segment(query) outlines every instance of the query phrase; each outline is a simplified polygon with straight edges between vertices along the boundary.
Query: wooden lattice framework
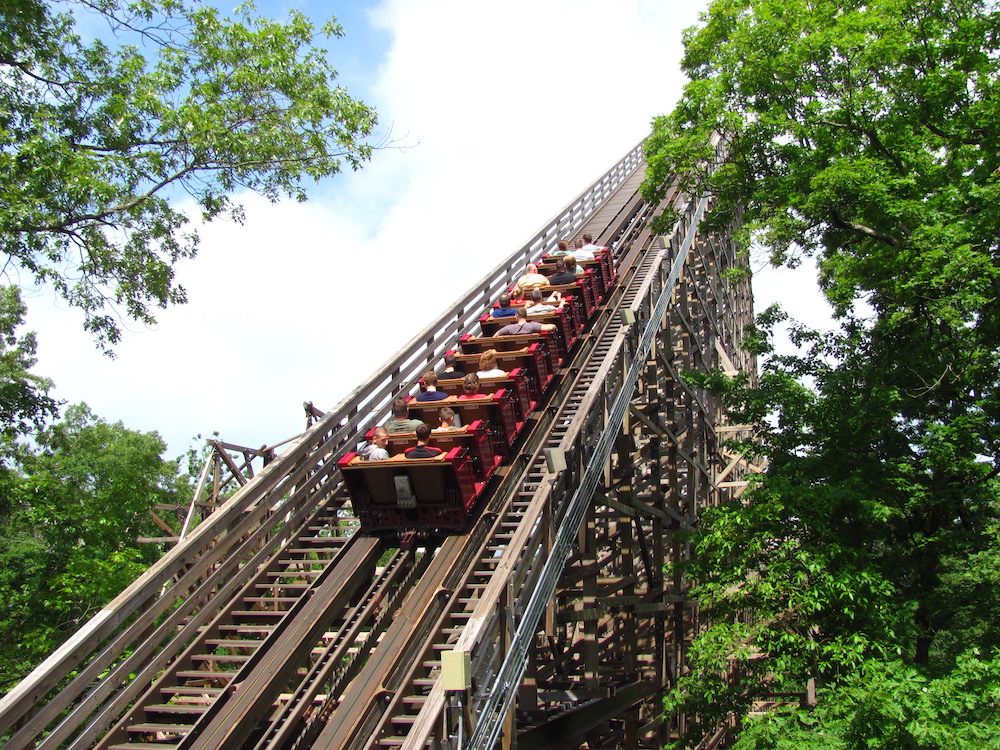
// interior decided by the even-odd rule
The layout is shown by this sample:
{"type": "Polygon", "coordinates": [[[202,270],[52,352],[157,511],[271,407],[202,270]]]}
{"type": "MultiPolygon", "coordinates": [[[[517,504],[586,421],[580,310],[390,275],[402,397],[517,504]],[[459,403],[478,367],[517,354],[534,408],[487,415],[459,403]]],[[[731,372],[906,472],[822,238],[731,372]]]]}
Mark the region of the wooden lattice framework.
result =
{"type": "MultiPolygon", "coordinates": [[[[550,680],[572,654],[574,669],[566,674],[567,689],[535,696],[539,706],[548,708],[566,694],[591,694],[607,703],[605,712],[592,703],[560,720],[593,743],[589,746],[658,747],[676,727],[662,722],[663,689],[672,685],[685,668],[687,645],[698,626],[697,605],[688,598],[688,585],[676,574],[665,578],[664,567],[691,553],[675,532],[696,525],[702,509],[742,495],[749,475],[760,470],[729,449],[731,439],[751,436],[751,426],[728,424],[716,397],[685,382],[684,371],[714,371],[755,373],[755,361],[738,346],[753,315],[748,274],[725,279],[720,271],[742,266],[738,249],[728,237],[715,236],[700,238],[693,244],[617,435],[608,466],[580,532],[578,546],[566,565],[553,606],[554,614],[533,658],[536,672],[550,680]],[[617,706],[633,700],[624,717],[617,706]],[[602,685],[618,685],[612,694],[602,685]]],[[[527,734],[517,747],[536,747],[527,734]]],[[[551,734],[551,725],[540,733],[551,734]]]]}

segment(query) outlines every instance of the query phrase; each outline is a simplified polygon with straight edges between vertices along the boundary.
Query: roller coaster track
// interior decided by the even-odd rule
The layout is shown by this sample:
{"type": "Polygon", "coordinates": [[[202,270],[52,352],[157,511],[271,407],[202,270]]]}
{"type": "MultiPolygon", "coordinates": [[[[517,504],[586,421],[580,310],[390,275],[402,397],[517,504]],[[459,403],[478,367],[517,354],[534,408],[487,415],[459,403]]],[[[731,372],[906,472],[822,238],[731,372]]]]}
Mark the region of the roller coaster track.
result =
{"type": "Polygon", "coordinates": [[[0,702],[0,734],[5,748],[214,749],[505,747],[660,747],[682,717],[665,722],[658,708],[662,692],[680,672],[696,613],[681,580],[664,578],[664,563],[688,552],[672,533],[693,522],[700,508],[741,492],[752,466],[726,448],[727,439],[749,428],[721,423],[721,411],[709,394],[689,388],[679,375],[684,368],[753,372],[754,362],[737,348],[751,311],[748,279],[727,281],[722,272],[739,267],[739,255],[726,236],[701,237],[697,222],[710,205],[707,199],[672,193],[658,206],[643,201],[638,190],[645,169],[637,146],[330,413],[309,409],[312,425],[0,702]],[[434,539],[410,535],[389,539],[360,535],[336,462],[355,447],[358,434],[385,419],[390,401],[478,324],[479,314],[535,259],[561,239],[587,231],[614,249],[618,278],[562,369],[511,460],[496,473],[488,498],[465,535],[434,539]],[[654,235],[649,221],[669,206],[681,216],[670,235],[654,235]],[[469,664],[460,685],[446,690],[443,664],[469,664]]]}

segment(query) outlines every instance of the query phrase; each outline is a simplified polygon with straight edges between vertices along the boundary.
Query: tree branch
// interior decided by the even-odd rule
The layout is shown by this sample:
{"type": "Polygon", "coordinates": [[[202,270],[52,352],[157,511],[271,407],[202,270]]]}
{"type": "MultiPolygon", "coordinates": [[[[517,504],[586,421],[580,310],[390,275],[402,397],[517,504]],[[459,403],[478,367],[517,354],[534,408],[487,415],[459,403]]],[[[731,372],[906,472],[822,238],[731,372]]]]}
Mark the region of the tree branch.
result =
{"type": "Polygon", "coordinates": [[[830,211],[832,217],[831,221],[837,227],[850,230],[869,238],[877,240],[893,247],[898,247],[900,243],[897,239],[889,235],[880,232],[865,225],[846,219],[842,216],[837,208],[831,207],[830,211]]]}

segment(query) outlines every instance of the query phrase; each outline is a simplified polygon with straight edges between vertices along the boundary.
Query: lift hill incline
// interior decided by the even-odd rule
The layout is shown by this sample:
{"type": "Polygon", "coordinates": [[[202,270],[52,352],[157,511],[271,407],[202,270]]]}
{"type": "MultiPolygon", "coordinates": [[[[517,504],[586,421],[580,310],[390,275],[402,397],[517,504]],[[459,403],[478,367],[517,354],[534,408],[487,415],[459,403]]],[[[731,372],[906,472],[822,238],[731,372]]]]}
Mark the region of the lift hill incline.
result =
{"type": "Polygon", "coordinates": [[[546,747],[545,727],[557,728],[565,746],[659,747],[675,728],[660,716],[660,695],[683,667],[687,637],[698,620],[679,580],[664,580],[663,562],[686,553],[672,532],[693,522],[700,508],[741,492],[752,466],[726,448],[727,439],[749,428],[723,424],[720,407],[709,395],[684,385],[681,370],[754,371],[754,362],[737,348],[752,309],[748,279],[727,281],[722,272],[739,266],[739,256],[728,237],[699,235],[698,219],[710,206],[705,198],[672,194],[658,207],[638,196],[644,166],[637,146],[330,413],[307,406],[311,426],[261,469],[229,459],[244,484],[237,492],[0,702],[0,736],[8,748],[290,748],[435,747],[451,737],[470,747],[546,747]],[[369,428],[385,420],[390,404],[461,339],[482,333],[480,317],[531,262],[553,249],[557,240],[587,232],[613,249],[617,279],[580,301],[586,311],[561,332],[562,349],[535,367],[523,432],[496,448],[511,455],[492,477],[465,534],[425,541],[360,534],[339,466],[369,428]],[[442,654],[468,660],[469,689],[447,693],[441,682],[442,654]],[[648,221],[669,204],[683,216],[669,236],[654,236],[648,221]]]}

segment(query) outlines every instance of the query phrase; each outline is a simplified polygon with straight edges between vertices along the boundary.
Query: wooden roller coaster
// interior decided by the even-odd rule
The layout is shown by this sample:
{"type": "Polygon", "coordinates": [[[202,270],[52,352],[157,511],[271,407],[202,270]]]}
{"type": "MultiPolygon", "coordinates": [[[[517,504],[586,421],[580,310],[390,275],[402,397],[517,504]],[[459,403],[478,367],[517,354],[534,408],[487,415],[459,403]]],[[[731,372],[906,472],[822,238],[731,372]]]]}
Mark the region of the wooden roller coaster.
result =
{"type": "Polygon", "coordinates": [[[700,509],[741,493],[753,468],[727,445],[750,427],[726,424],[718,402],[680,377],[687,370],[754,373],[755,361],[738,347],[753,311],[748,275],[727,273],[744,262],[729,237],[699,233],[699,220],[712,206],[707,198],[674,193],[655,206],[638,194],[645,167],[637,146],[329,413],[307,405],[308,429],[276,450],[215,444],[218,453],[242,452],[245,460],[226,464],[241,486],[0,702],[0,736],[7,750],[108,748],[115,750],[250,748],[257,750],[320,748],[661,747],[684,717],[662,717],[660,697],[684,667],[686,645],[698,620],[681,579],[664,576],[664,564],[689,553],[674,534],[695,522],[700,509]],[[533,260],[584,231],[611,248],[618,274],[554,374],[546,399],[531,413],[462,535],[361,534],[338,464],[372,426],[386,420],[391,400],[408,391],[462,336],[480,333],[481,315],[533,260]],[[649,220],[670,206],[682,216],[669,235],[654,235],[649,220]]]}

